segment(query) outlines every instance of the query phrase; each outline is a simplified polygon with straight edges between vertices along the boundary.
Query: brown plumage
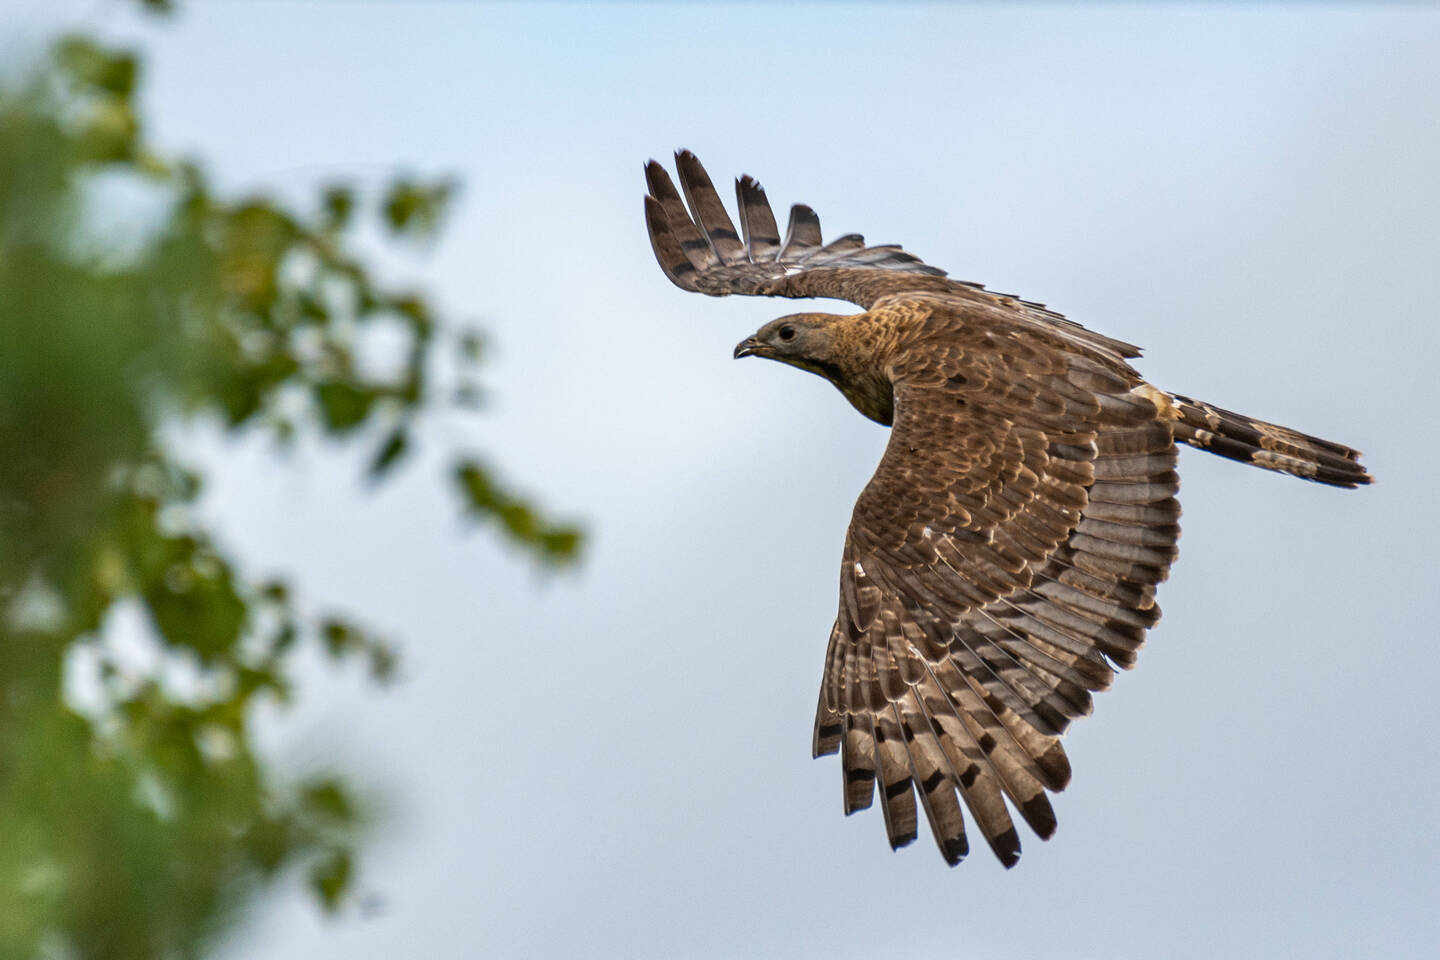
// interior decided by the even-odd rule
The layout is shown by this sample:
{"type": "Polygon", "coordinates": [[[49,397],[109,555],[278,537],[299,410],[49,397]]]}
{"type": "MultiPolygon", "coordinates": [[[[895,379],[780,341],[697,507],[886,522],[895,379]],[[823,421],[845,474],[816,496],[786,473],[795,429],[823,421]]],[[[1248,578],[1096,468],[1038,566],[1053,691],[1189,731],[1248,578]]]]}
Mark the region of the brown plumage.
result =
{"type": "Polygon", "coordinates": [[[892,847],[908,844],[917,834],[916,793],[943,857],[955,865],[969,852],[962,800],[984,840],[1007,868],[1018,861],[1021,846],[1012,811],[1043,839],[1057,826],[1047,793],[1064,789],[1071,771],[1059,738],[1121,668],[1133,667],[1147,631],[1161,616],[1153,595],[1178,553],[1176,441],[1261,467],[1344,488],[1370,483],[1356,450],[1159,390],[1129,365],[1139,348],[1087,330],[1042,306],[954,280],[896,246],[867,247],[857,234],[822,245],[818,218],[810,208],[796,204],[783,239],[760,184],[747,176],[737,182],[741,228],[738,234],[698,159],[684,150],[675,156],[685,200],[658,162],[647,163],[646,221],[657,260],[676,286],[703,293],[842,298],[866,308],[858,315],[797,314],[773,321],[736,347],[735,356],[765,356],[826,377],[865,416],[893,427],[887,450],[854,509],[842,559],[839,610],[831,635],[814,727],[813,754],[841,753],[847,815],[879,800],[892,847]]]}

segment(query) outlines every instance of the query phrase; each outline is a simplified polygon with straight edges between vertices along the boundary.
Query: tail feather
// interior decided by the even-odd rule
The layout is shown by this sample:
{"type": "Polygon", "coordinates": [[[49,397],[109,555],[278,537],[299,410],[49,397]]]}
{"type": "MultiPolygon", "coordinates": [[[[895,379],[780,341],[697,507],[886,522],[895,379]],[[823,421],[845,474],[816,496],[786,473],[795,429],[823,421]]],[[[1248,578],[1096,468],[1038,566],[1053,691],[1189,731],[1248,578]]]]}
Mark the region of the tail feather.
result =
{"type": "Polygon", "coordinates": [[[1161,407],[1162,417],[1171,421],[1175,440],[1226,458],[1329,485],[1351,488],[1371,483],[1373,479],[1359,462],[1360,452],[1340,444],[1252,418],[1180,395],[1167,394],[1146,385],[1141,390],[1161,407]]]}

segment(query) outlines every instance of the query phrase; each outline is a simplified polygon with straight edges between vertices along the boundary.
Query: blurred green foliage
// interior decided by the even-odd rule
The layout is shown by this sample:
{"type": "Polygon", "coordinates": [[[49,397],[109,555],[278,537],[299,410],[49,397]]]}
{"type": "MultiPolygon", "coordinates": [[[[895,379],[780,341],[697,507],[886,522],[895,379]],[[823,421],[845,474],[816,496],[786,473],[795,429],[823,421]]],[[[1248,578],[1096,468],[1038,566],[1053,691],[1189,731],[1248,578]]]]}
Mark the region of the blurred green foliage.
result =
{"type": "MultiPolygon", "coordinates": [[[[198,416],[282,442],[323,435],[370,446],[370,476],[382,480],[406,460],[418,419],[473,402],[479,339],[447,330],[421,295],[382,286],[351,251],[350,231],[368,203],[344,185],[324,190],[307,216],[264,196],[217,197],[196,165],[164,159],[146,145],[135,97],[139,66],[134,55],[71,36],[29,81],[0,91],[0,958],[176,958],[202,956],[264,883],[292,867],[304,871],[322,905],[333,910],[351,893],[365,817],[345,783],[328,776],[283,784],[251,742],[255,706],[288,700],[293,651],[312,643],[338,660],[361,658],[381,681],[394,673],[395,653],[363,627],[342,617],[311,618],[299,611],[288,583],[250,583],[194,515],[203,477],[166,447],[164,425],[198,416]],[[150,669],[119,656],[102,629],[114,609],[126,603],[140,610],[159,655],[150,669]],[[378,326],[400,331],[399,364],[379,376],[356,359],[360,340],[378,326]],[[459,396],[440,397],[430,378],[441,360],[461,368],[459,396]],[[190,682],[173,681],[165,665],[184,665],[190,682]],[[90,678],[83,704],[74,695],[79,673],[90,678]],[[100,213],[118,208],[125,214],[108,227],[100,213]]],[[[545,565],[565,564],[577,555],[579,531],[550,521],[467,454],[457,451],[448,474],[467,514],[486,521],[545,565]]],[[[455,186],[399,179],[370,207],[395,239],[425,238],[436,229],[455,186]]]]}

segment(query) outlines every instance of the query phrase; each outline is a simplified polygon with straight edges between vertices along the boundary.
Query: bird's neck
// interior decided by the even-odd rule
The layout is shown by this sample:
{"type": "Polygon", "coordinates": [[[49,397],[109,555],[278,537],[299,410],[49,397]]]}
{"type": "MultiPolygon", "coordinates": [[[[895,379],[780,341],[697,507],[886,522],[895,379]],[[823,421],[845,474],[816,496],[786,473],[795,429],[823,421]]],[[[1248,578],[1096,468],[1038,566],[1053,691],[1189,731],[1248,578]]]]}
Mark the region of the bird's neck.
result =
{"type": "Polygon", "coordinates": [[[842,393],[858,411],[868,418],[887,426],[892,425],[894,412],[893,383],[890,374],[890,358],[898,340],[898,332],[893,317],[873,312],[841,318],[836,324],[837,360],[833,367],[822,372],[842,393]]]}

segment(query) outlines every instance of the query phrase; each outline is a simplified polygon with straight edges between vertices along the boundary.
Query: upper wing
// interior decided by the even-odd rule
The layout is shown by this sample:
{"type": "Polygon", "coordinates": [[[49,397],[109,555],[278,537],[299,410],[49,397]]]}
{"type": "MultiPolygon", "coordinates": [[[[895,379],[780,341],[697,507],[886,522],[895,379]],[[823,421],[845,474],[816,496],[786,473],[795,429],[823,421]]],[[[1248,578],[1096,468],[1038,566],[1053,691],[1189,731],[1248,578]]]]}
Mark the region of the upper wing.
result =
{"type": "Polygon", "coordinates": [[[676,163],[686,200],[682,200],[662,165],[652,160],[644,167],[650,194],[645,199],[646,222],[655,255],[666,275],[679,287],[712,295],[749,294],[796,297],[831,297],[849,300],[866,307],[887,294],[910,291],[945,291],[956,285],[944,273],[895,245],[866,247],[862,236],[853,233],[822,245],[819,218],[807,205],[793,205],[783,242],[763,188],[748,175],[735,182],[744,240],[736,231],[703,166],[691,152],[683,150],[676,153],[676,163]]]}
{"type": "Polygon", "coordinates": [[[684,200],[661,165],[653,159],[644,167],[649,191],[645,199],[646,222],[654,253],[665,274],[680,288],[715,296],[738,294],[807,298],[814,297],[845,299],[867,309],[884,296],[909,293],[949,294],[989,306],[1000,305],[1018,317],[1071,331],[1128,357],[1140,355],[1137,346],[1094,334],[1039,304],[984,289],[982,285],[949,279],[945,271],[925,263],[897,245],[866,246],[863,236],[851,233],[823,244],[818,216],[808,205],[793,204],[783,241],[762,186],[747,174],[735,181],[742,233],[737,233],[707,173],[693,153],[683,149],[675,154],[684,200]]]}
{"type": "Polygon", "coordinates": [[[968,848],[958,793],[994,852],[1009,867],[1021,849],[1004,797],[1043,839],[1056,824],[1046,793],[1064,788],[1070,771],[1058,738],[1072,718],[1090,712],[1091,692],[1109,686],[1115,665],[1132,666],[1146,629],[1158,619],[1152,589],[1166,576],[1178,536],[1174,442],[1152,403],[1132,390],[1139,380],[1126,367],[1039,337],[1016,338],[974,326],[916,349],[897,377],[895,423],[887,452],[855,507],[842,565],[840,610],[832,636],[816,719],[815,754],[843,751],[847,812],[869,805],[876,776],[892,846],[914,840],[917,818],[912,784],[918,784],[923,805],[945,859],[958,863],[968,848]]]}

